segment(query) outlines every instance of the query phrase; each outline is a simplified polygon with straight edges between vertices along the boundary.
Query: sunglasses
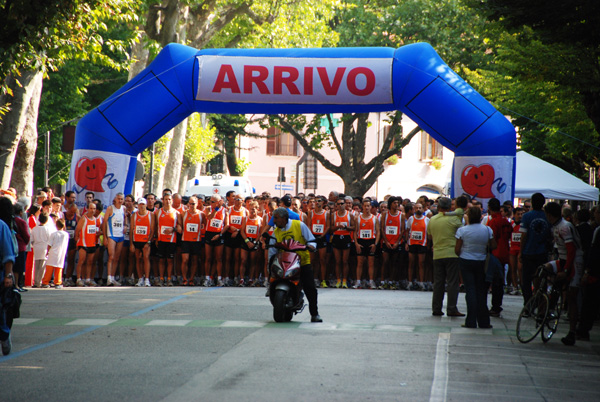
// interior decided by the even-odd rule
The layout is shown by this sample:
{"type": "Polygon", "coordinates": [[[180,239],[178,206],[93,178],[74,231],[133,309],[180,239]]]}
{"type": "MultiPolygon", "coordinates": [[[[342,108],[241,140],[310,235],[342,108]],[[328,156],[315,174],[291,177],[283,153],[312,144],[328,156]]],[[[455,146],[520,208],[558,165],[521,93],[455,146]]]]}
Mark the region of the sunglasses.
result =
{"type": "Polygon", "coordinates": [[[337,205],[342,205],[342,206],[346,204],[343,202],[341,203],[337,203],[337,205]]]}
{"type": "Polygon", "coordinates": [[[198,205],[196,203],[192,203],[188,202],[188,205],[198,205]]]}

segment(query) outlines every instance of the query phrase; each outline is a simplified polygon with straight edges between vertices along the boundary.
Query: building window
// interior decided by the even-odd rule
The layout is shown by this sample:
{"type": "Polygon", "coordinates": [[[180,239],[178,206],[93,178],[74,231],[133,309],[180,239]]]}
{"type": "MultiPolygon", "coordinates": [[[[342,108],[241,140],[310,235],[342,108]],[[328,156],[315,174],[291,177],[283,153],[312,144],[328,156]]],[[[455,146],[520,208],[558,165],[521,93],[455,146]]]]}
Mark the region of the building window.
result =
{"type": "Polygon", "coordinates": [[[439,159],[443,159],[443,146],[427,133],[421,130],[421,160],[431,160],[434,158],[439,159]]]}
{"type": "Polygon", "coordinates": [[[267,155],[292,156],[297,156],[298,152],[298,144],[296,139],[289,133],[283,132],[277,127],[269,127],[267,130],[267,155]]]}
{"type": "MultiPolygon", "coordinates": [[[[383,127],[383,141],[385,141],[389,135],[391,131],[391,126],[389,125],[387,125],[383,127]]],[[[397,153],[395,154],[400,158],[402,158],[402,149],[399,149],[397,153]]],[[[392,140],[391,144],[389,149],[391,150],[395,145],[395,140],[392,140]]]]}

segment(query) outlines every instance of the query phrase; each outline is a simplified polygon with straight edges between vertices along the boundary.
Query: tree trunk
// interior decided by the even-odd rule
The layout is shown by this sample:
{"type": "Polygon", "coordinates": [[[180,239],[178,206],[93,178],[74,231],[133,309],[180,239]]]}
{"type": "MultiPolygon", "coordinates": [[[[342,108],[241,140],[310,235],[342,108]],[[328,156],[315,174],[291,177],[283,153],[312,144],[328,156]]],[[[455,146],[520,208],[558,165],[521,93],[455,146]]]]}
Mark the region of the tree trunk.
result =
{"type": "Polygon", "coordinates": [[[236,145],[237,135],[233,134],[226,134],[223,143],[225,154],[225,163],[230,176],[238,175],[237,170],[237,166],[236,145]]]}
{"type": "Polygon", "coordinates": [[[36,85],[35,84],[42,73],[39,71],[25,71],[19,78],[19,86],[13,76],[7,77],[8,86],[13,92],[13,96],[6,95],[0,96],[0,106],[6,106],[10,103],[10,111],[3,116],[0,127],[0,188],[5,188],[9,187],[13,169],[17,148],[25,127],[27,118],[26,113],[31,101],[31,97],[36,85]]]}
{"type": "Polygon", "coordinates": [[[32,83],[32,91],[30,101],[26,111],[26,122],[24,130],[21,137],[14,162],[14,168],[10,184],[11,187],[15,188],[19,196],[25,196],[30,199],[33,195],[33,190],[34,175],[33,171],[38,138],[37,125],[39,110],[39,105],[41,98],[43,83],[43,76],[41,73],[36,75],[32,83]]]}
{"type": "MultiPolygon", "coordinates": [[[[165,148],[161,154],[159,159],[162,163],[162,166],[157,167],[155,159],[155,170],[153,176],[153,192],[158,195],[158,199],[162,197],[162,191],[165,187],[164,184],[165,170],[169,160],[170,147],[171,143],[171,139],[165,144],[165,148]]],[[[172,136],[172,132],[168,132],[170,133],[164,134],[170,137],[172,136]]]]}
{"type": "Polygon", "coordinates": [[[165,173],[164,180],[165,186],[176,191],[179,186],[179,182],[184,152],[187,128],[187,119],[185,119],[173,129],[173,137],[170,143],[169,157],[165,167],[165,173]]]}

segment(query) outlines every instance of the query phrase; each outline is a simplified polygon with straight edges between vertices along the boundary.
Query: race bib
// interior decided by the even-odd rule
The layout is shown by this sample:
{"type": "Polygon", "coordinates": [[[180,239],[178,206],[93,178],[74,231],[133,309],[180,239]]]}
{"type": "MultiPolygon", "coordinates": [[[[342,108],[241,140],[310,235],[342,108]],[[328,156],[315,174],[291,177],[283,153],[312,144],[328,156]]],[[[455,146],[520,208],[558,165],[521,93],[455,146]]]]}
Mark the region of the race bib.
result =
{"type": "Polygon", "coordinates": [[[187,223],[186,226],[186,231],[192,233],[198,233],[199,225],[195,223],[187,223]]]}
{"type": "Polygon", "coordinates": [[[210,227],[220,229],[222,224],[222,220],[216,219],[211,219],[210,223],[210,227]]]}
{"type": "Polygon", "coordinates": [[[236,215],[231,215],[230,218],[231,224],[237,225],[241,225],[242,223],[242,216],[236,215]]]}
{"type": "Polygon", "coordinates": [[[144,236],[148,234],[148,227],[146,226],[136,226],[135,234],[140,235],[144,236]]]}
{"type": "Polygon", "coordinates": [[[70,239],[74,238],[74,230],[72,229],[67,229],[67,233],[68,233],[70,239]]]}
{"type": "Polygon", "coordinates": [[[514,243],[520,243],[521,239],[521,233],[519,232],[515,232],[511,234],[513,235],[512,236],[511,241],[514,243]]]}
{"type": "Polygon", "coordinates": [[[362,229],[364,230],[360,230],[360,238],[363,239],[371,239],[372,237],[372,230],[366,230],[362,229]]]}
{"type": "Polygon", "coordinates": [[[247,225],[246,228],[246,233],[249,234],[257,234],[258,230],[258,227],[256,226],[247,225]]]}
{"type": "Polygon", "coordinates": [[[384,232],[388,235],[397,235],[398,233],[398,227],[396,226],[386,226],[386,232],[384,232]]]}
{"type": "Polygon", "coordinates": [[[419,231],[412,231],[411,234],[411,239],[417,241],[422,241],[423,239],[423,232],[419,231]]]}
{"type": "Polygon", "coordinates": [[[97,227],[95,226],[87,226],[87,234],[96,234],[97,230],[97,227]]]}
{"type": "Polygon", "coordinates": [[[324,232],[324,225],[322,224],[313,224],[313,225],[312,229],[313,233],[318,234],[323,234],[324,232]]]}
{"type": "Polygon", "coordinates": [[[161,231],[159,232],[163,235],[171,235],[171,233],[167,233],[167,229],[174,229],[170,226],[161,226],[161,231]]]}
{"type": "Polygon", "coordinates": [[[112,227],[118,229],[122,228],[123,226],[123,222],[119,221],[113,221],[112,223],[112,227]]]}

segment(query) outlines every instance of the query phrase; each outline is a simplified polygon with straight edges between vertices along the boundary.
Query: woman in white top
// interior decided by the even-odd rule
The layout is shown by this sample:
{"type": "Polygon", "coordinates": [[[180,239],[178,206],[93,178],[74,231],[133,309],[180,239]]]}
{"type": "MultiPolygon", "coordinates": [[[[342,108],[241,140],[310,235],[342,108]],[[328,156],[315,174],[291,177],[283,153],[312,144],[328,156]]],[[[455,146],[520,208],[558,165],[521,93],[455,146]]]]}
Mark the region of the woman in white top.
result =
{"type": "Polygon", "coordinates": [[[487,288],[485,282],[485,274],[484,269],[488,245],[492,249],[496,248],[496,242],[494,238],[492,229],[487,226],[481,224],[481,209],[477,207],[470,207],[467,213],[467,219],[469,224],[458,229],[455,235],[457,239],[455,251],[459,258],[459,263],[466,292],[465,298],[467,306],[467,315],[463,327],[474,328],[491,328],[489,312],[487,306],[487,288]]]}

